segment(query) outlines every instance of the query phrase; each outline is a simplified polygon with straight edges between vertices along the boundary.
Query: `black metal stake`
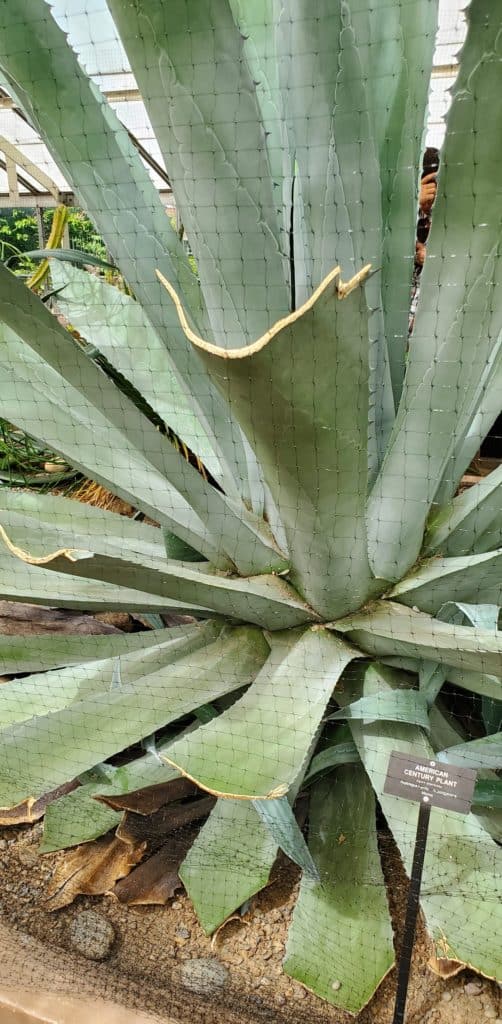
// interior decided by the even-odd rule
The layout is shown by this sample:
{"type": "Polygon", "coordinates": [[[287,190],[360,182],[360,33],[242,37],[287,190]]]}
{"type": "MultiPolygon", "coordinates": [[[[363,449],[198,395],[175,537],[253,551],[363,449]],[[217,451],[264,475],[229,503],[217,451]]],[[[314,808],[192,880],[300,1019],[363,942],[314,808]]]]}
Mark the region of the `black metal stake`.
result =
{"type": "Polygon", "coordinates": [[[419,908],[419,899],[430,818],[431,803],[421,801],[419,811],[413,861],[407,905],[402,945],[398,970],[397,988],[394,1015],[392,1024],[404,1024],[405,1011],[416,925],[419,908]]]}

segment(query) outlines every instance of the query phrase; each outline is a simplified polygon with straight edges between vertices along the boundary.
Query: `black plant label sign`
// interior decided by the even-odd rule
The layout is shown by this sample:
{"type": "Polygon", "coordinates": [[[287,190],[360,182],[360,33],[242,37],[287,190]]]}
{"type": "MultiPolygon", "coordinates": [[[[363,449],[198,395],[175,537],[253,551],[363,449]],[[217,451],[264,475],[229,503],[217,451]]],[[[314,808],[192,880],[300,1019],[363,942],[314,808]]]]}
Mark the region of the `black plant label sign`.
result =
{"type": "Polygon", "coordinates": [[[390,757],[384,788],[384,793],[427,805],[466,814],[470,811],[477,774],[476,770],[462,766],[451,765],[432,759],[423,759],[409,754],[393,751],[390,757]]]}

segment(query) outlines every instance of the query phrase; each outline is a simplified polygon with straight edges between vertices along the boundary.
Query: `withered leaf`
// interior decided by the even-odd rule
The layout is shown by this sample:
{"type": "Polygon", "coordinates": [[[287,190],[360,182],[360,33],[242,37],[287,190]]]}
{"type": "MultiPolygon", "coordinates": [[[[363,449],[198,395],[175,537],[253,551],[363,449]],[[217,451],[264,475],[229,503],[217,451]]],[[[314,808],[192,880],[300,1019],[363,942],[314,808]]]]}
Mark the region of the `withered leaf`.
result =
{"type": "Polygon", "coordinates": [[[79,782],[75,780],[64,784],[47,794],[37,799],[30,797],[11,808],[0,808],[0,826],[9,826],[21,824],[30,824],[35,822],[43,816],[48,805],[55,800],[67,794],[79,786],[79,782]]]}
{"type": "Polygon", "coordinates": [[[177,832],[191,823],[208,815],[215,804],[215,798],[209,796],[183,804],[166,804],[153,813],[147,816],[134,813],[130,811],[126,812],[116,831],[116,835],[124,842],[134,844],[140,841],[144,841],[149,852],[155,852],[164,842],[166,835],[177,832]]]}
{"type": "Polygon", "coordinates": [[[126,876],[142,858],[146,847],[145,840],[124,841],[116,836],[105,836],[91,843],[84,844],[68,852],[61,861],[49,886],[46,904],[50,911],[54,911],[70,904],[79,894],[92,895],[100,895],[109,892],[118,880],[126,876]]]}
{"type": "Polygon", "coordinates": [[[142,905],[149,904],[164,905],[175,895],[175,891],[183,887],[178,875],[180,865],[185,856],[194,837],[191,835],[184,843],[179,841],[173,844],[166,844],[151,857],[133,870],[128,876],[116,884],[113,893],[121,902],[130,905],[142,905]]]}
{"type": "Polygon", "coordinates": [[[184,777],[180,777],[167,782],[149,786],[126,794],[97,794],[95,799],[118,811],[130,811],[142,815],[148,815],[156,811],[164,805],[172,802],[196,795],[201,792],[196,785],[184,777]]]}

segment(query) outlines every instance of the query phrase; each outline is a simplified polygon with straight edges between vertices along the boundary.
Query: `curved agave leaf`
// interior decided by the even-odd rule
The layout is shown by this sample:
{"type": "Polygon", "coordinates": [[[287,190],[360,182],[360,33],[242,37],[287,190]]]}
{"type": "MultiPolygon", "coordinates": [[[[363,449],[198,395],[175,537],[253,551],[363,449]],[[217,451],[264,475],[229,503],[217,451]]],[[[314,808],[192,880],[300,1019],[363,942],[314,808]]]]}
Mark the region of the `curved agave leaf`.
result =
{"type": "MultiPolygon", "coordinates": [[[[251,801],[220,798],[199,833],[181,867],[180,875],[196,911],[199,920],[206,933],[211,934],[233,913],[266,885],[278,851],[277,841],[259,818],[251,801]]],[[[287,658],[291,645],[289,639],[276,634],[271,637],[274,659],[287,658]]],[[[287,799],[293,805],[302,781],[309,755],[289,791],[287,799]]],[[[315,747],[317,734],[312,742],[315,747]]]]}
{"type": "Polygon", "coordinates": [[[67,181],[71,182],[82,207],[90,214],[118,266],[164,342],[178,373],[180,386],[205,426],[225,471],[225,487],[229,495],[239,490],[245,500],[252,498],[247,472],[248,458],[240,431],[212,386],[196,355],[190,349],[152,272],[158,266],[183,294],[189,309],[203,328],[208,322],[202,293],[183,246],[165,214],[161,199],[127,132],[96,87],[84,73],[44,0],[22,0],[17,4],[3,4],[0,13],[0,66],[9,90],[42,137],[67,181]],[[57,114],[54,118],[54,98],[57,93],[57,114]]]}
{"type": "Polygon", "coordinates": [[[201,925],[207,934],[213,933],[232,913],[266,885],[277,853],[277,844],[260,820],[251,802],[224,798],[218,799],[207,821],[201,829],[181,867],[179,874],[194,906],[201,925]]]}
{"type": "MultiPolygon", "coordinates": [[[[234,20],[240,31],[243,56],[248,66],[256,92],[256,98],[259,108],[270,172],[273,202],[277,213],[280,251],[291,259],[290,246],[291,215],[292,211],[294,162],[288,139],[283,110],[284,100],[279,84],[279,64],[277,60],[274,34],[277,21],[277,9],[276,0],[259,0],[251,6],[244,0],[228,0],[234,20]]],[[[296,278],[298,265],[301,260],[301,253],[296,252],[293,262],[294,273],[296,278]]],[[[290,278],[289,285],[293,294],[293,283],[290,278]]]]}
{"type": "Polygon", "coordinates": [[[114,754],[205,703],[250,683],[266,660],[269,648],[260,631],[251,627],[239,627],[176,662],[169,670],[162,669],[119,688],[85,698],[60,711],[41,716],[3,730],[0,754],[0,807],[9,807],[28,797],[41,795],[57,787],[61,781],[71,780],[114,754]]]}
{"type": "Polygon", "coordinates": [[[474,416],[473,401],[478,394],[487,364],[502,328],[502,261],[500,257],[500,219],[499,198],[491,185],[494,165],[502,159],[502,133],[473,130],[473,126],[490,123],[493,107],[502,88],[502,67],[497,51],[500,18],[490,0],[476,0],[468,10],[469,28],[447,123],[447,133],[437,196],[403,393],[388,450],[369,503],[370,562],[376,575],[398,581],[418,557],[424,526],[439,483],[456,447],[457,438],[463,437],[474,416]],[[479,229],[472,234],[473,208],[479,229]]]}
{"type": "MultiPolygon", "coordinates": [[[[382,249],[382,219],[378,156],[372,129],[358,35],[349,5],[333,5],[327,0],[317,3],[315,13],[307,0],[296,0],[278,10],[276,32],[279,75],[290,146],[297,170],[294,183],[294,242],[296,306],[301,306],[334,265],[340,264],[344,275],[349,276],[369,262],[379,266],[382,249]],[[358,140],[358,169],[354,174],[354,135],[358,140]]],[[[368,458],[371,476],[378,467],[394,417],[394,411],[387,355],[379,277],[373,277],[365,286],[367,303],[371,313],[364,331],[365,347],[370,349],[368,458]]],[[[372,80],[367,89],[376,87],[372,80]]]]}
{"type": "MultiPolygon", "coordinates": [[[[421,901],[427,927],[436,944],[437,956],[458,960],[491,977],[499,977],[502,969],[502,952],[493,938],[502,925],[502,852],[474,814],[460,815],[433,807],[423,873],[421,901]]],[[[350,726],[355,743],[401,853],[408,873],[410,872],[416,830],[417,812],[416,804],[385,794],[383,790],[391,751],[400,751],[427,758],[436,757],[433,748],[421,730],[417,726],[381,722],[366,725],[353,721],[350,726]]],[[[354,679],[339,696],[340,701],[349,701],[360,695],[374,692],[374,688],[395,687],[397,678],[376,664],[365,670],[363,686],[354,679]]]]}
{"type": "Polygon", "coordinates": [[[360,654],[345,642],[334,638],[325,629],[315,628],[298,633],[291,632],[283,638],[289,649],[285,655],[281,647],[273,648],[267,661],[246,694],[218,718],[200,728],[197,733],[174,742],[167,761],[205,789],[219,796],[233,797],[247,800],[270,799],[284,795],[297,777],[305,761],[330,696],[347,664],[360,654]],[[309,677],[309,687],[298,687],[298,678],[309,677]]]}
{"type": "Polygon", "coordinates": [[[274,325],[265,335],[246,348],[224,349],[204,341],[190,329],[178,298],[164,278],[189,339],[199,348],[218,386],[226,393],[247,435],[252,438],[266,480],[278,510],[294,559],[293,583],[321,615],[338,615],[361,605],[376,588],[367,561],[365,511],[367,483],[367,432],[368,382],[367,307],[358,285],[364,276],[364,272],[346,285],[336,282],[340,271],[335,267],[302,308],[274,325]],[[349,575],[351,580],[350,596],[345,583],[349,575]],[[298,543],[298,537],[309,538],[308,544],[298,543]]]}
{"type": "Polygon", "coordinates": [[[413,658],[430,660],[464,670],[470,669],[496,675],[500,671],[502,651],[502,633],[442,622],[425,614],[391,601],[375,602],[371,610],[340,620],[329,627],[344,634],[363,651],[378,657],[413,658]]]}
{"type": "Polygon", "coordinates": [[[178,381],[168,352],[139,303],[116,287],[107,283],[101,278],[66,264],[51,263],[52,282],[58,290],[57,307],[86,340],[129,380],[163,420],[201,459],[214,478],[222,482],[222,468],[201,421],[197,418],[178,381]]]}
{"type": "Polygon", "coordinates": [[[425,554],[437,551],[449,556],[467,555],[478,550],[478,544],[483,542],[483,536],[487,530],[495,540],[500,537],[500,542],[497,546],[502,546],[502,465],[472,486],[467,489],[453,500],[450,505],[439,509],[434,513],[428,526],[424,548],[425,554]]]}
{"type": "MultiPolygon", "coordinates": [[[[151,647],[189,635],[198,626],[188,625],[170,628],[168,633],[165,628],[129,634],[79,635],[40,634],[34,635],[26,635],[0,634],[0,675],[12,673],[32,673],[69,665],[79,665],[109,657],[115,657],[138,651],[146,651],[151,647]]],[[[28,685],[28,681],[24,678],[23,685],[28,685]]],[[[3,693],[0,689],[0,700],[3,693]]],[[[12,679],[11,685],[16,685],[12,679]]]]}
{"type": "Polygon", "coordinates": [[[444,750],[438,752],[437,756],[438,760],[451,764],[458,764],[477,769],[491,769],[498,770],[502,769],[502,731],[485,737],[451,746],[444,750]]]}
{"type": "Polygon", "coordinates": [[[169,484],[165,477],[147,462],[132,440],[128,441],[116,431],[103,414],[91,406],[79,392],[62,382],[61,377],[25,346],[19,338],[7,329],[0,327],[0,365],[3,379],[2,412],[5,418],[64,456],[71,465],[149,516],[218,563],[218,545],[188,504],[169,484]]]}
{"type": "MultiPolygon", "coordinates": [[[[120,666],[121,686],[127,686],[152,673],[158,672],[216,639],[221,632],[223,626],[214,622],[208,622],[201,626],[191,626],[179,635],[170,638],[170,630],[161,631],[165,637],[148,648],[129,651],[126,645],[110,644],[110,650],[98,660],[96,651],[95,660],[88,664],[70,665],[66,668],[45,672],[38,671],[28,678],[11,680],[8,685],[0,688],[0,729],[28,720],[33,717],[47,715],[99,694],[106,694],[113,690],[113,677],[117,661],[120,666]]],[[[123,639],[113,637],[101,639],[123,639]]]]}
{"type": "Polygon", "coordinates": [[[423,694],[411,689],[395,690],[390,693],[383,692],[363,697],[346,706],[342,710],[330,715],[328,720],[363,720],[368,723],[379,720],[398,721],[418,725],[427,730],[429,726],[427,703],[423,694]]]}
{"type": "Polygon", "coordinates": [[[143,0],[140,8],[109,0],[109,5],[133,69],[167,167],[181,217],[194,253],[213,333],[231,347],[264,332],[270,322],[287,313],[291,306],[286,280],[289,265],[279,248],[279,230],[267,153],[255,87],[243,55],[241,35],[233,19],[228,0],[215,0],[209,5],[202,5],[196,0],[172,0],[168,8],[157,0],[143,0]],[[242,251],[242,232],[246,239],[246,259],[242,251]]]}
{"type": "Polygon", "coordinates": [[[304,874],[289,933],[284,966],[285,972],[331,1003],[357,1014],[369,1000],[394,963],[393,937],[377,843],[374,794],[362,766],[338,767],[335,775],[316,783],[311,792],[309,846],[320,875],[320,882],[314,882],[304,874]]]}
{"type": "Polygon", "coordinates": [[[456,442],[454,451],[448,463],[435,496],[434,501],[440,508],[450,502],[456,492],[462,477],[479,451],[481,445],[500,413],[500,395],[502,388],[502,335],[501,333],[490,355],[472,406],[472,415],[468,416],[469,426],[461,432],[456,442]]]}
{"type": "MultiPolygon", "coordinates": [[[[266,567],[283,569],[285,564],[270,535],[267,541],[265,523],[251,514],[242,503],[235,503],[213,487],[155,427],[90,359],[37,298],[0,264],[0,313],[7,326],[19,334],[23,341],[55,371],[61,387],[70,386],[77,394],[77,407],[91,408],[96,420],[105,419],[118,433],[117,445],[121,456],[129,440],[140,450],[142,461],[161,473],[186,503],[192,507],[210,532],[212,519],[219,547],[224,548],[227,542],[243,572],[266,571],[266,567]]],[[[112,460],[117,456],[114,449],[110,454],[112,460]]]]}
{"type": "Polygon", "coordinates": [[[174,601],[132,588],[121,587],[92,579],[79,578],[24,562],[10,552],[0,540],[0,591],[2,599],[34,604],[48,605],[55,602],[58,608],[65,608],[90,611],[124,611],[140,613],[151,612],[155,613],[172,611],[197,615],[205,610],[174,601]]]}
{"type": "MultiPolygon", "coordinates": [[[[141,534],[142,524],[134,524],[137,532],[124,543],[119,517],[114,515],[89,517],[89,526],[86,522],[85,506],[76,502],[33,495],[19,497],[14,493],[7,494],[4,502],[0,491],[0,541],[23,562],[46,570],[103,581],[121,588],[132,588],[139,578],[146,591],[158,596],[160,604],[165,597],[168,606],[174,603],[185,608],[210,609],[231,618],[240,618],[273,629],[282,629],[314,620],[318,617],[298,596],[291,586],[278,576],[270,575],[242,578],[219,573],[206,563],[184,562],[166,558],[163,552],[163,540],[160,531],[147,527],[143,538],[141,534]],[[60,514],[58,522],[50,519],[47,514],[53,505],[60,514]],[[119,519],[117,537],[114,533],[114,519],[119,519]],[[100,518],[105,529],[99,532],[100,518]]],[[[3,589],[9,593],[10,581],[4,580],[3,589]]]]}
{"type": "MultiPolygon", "coordinates": [[[[82,780],[91,779],[72,792],[73,799],[68,801],[62,798],[53,802],[50,813],[45,812],[43,837],[39,848],[42,853],[63,849],[98,838],[120,823],[123,814],[94,797],[120,795],[169,781],[178,777],[178,773],[160,761],[158,753],[147,753],[141,757],[116,767],[106,764],[84,776],[82,780]]],[[[168,748],[171,740],[159,745],[158,751],[168,748]]]]}
{"type": "Polygon", "coordinates": [[[109,788],[104,781],[84,783],[67,796],[73,796],[73,800],[60,799],[55,801],[51,813],[45,812],[43,836],[39,846],[40,853],[52,852],[73,847],[82,843],[89,842],[105,834],[120,823],[123,814],[95,800],[94,796],[103,791],[120,792],[111,775],[109,788]]]}
{"type": "Polygon", "coordinates": [[[419,570],[402,581],[391,591],[390,596],[405,604],[418,607],[424,611],[435,615],[446,602],[502,605],[502,548],[496,551],[469,556],[448,558],[435,558],[422,564],[419,570]]]}

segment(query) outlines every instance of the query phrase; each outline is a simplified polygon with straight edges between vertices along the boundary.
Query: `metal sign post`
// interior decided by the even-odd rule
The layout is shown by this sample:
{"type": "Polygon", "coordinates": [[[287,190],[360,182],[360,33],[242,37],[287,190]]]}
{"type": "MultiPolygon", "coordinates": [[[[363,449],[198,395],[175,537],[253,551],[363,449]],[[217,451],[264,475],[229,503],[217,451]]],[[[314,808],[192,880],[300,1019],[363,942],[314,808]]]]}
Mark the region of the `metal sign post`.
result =
{"type": "Polygon", "coordinates": [[[384,792],[390,795],[414,801],[420,804],[401,952],[399,961],[396,998],[392,1024],[404,1024],[407,995],[416,926],[419,909],[419,899],[430,819],[431,807],[435,806],[465,814],[469,812],[474,791],[476,771],[468,768],[450,765],[433,760],[429,760],[394,751],[390,757],[384,792]]]}

